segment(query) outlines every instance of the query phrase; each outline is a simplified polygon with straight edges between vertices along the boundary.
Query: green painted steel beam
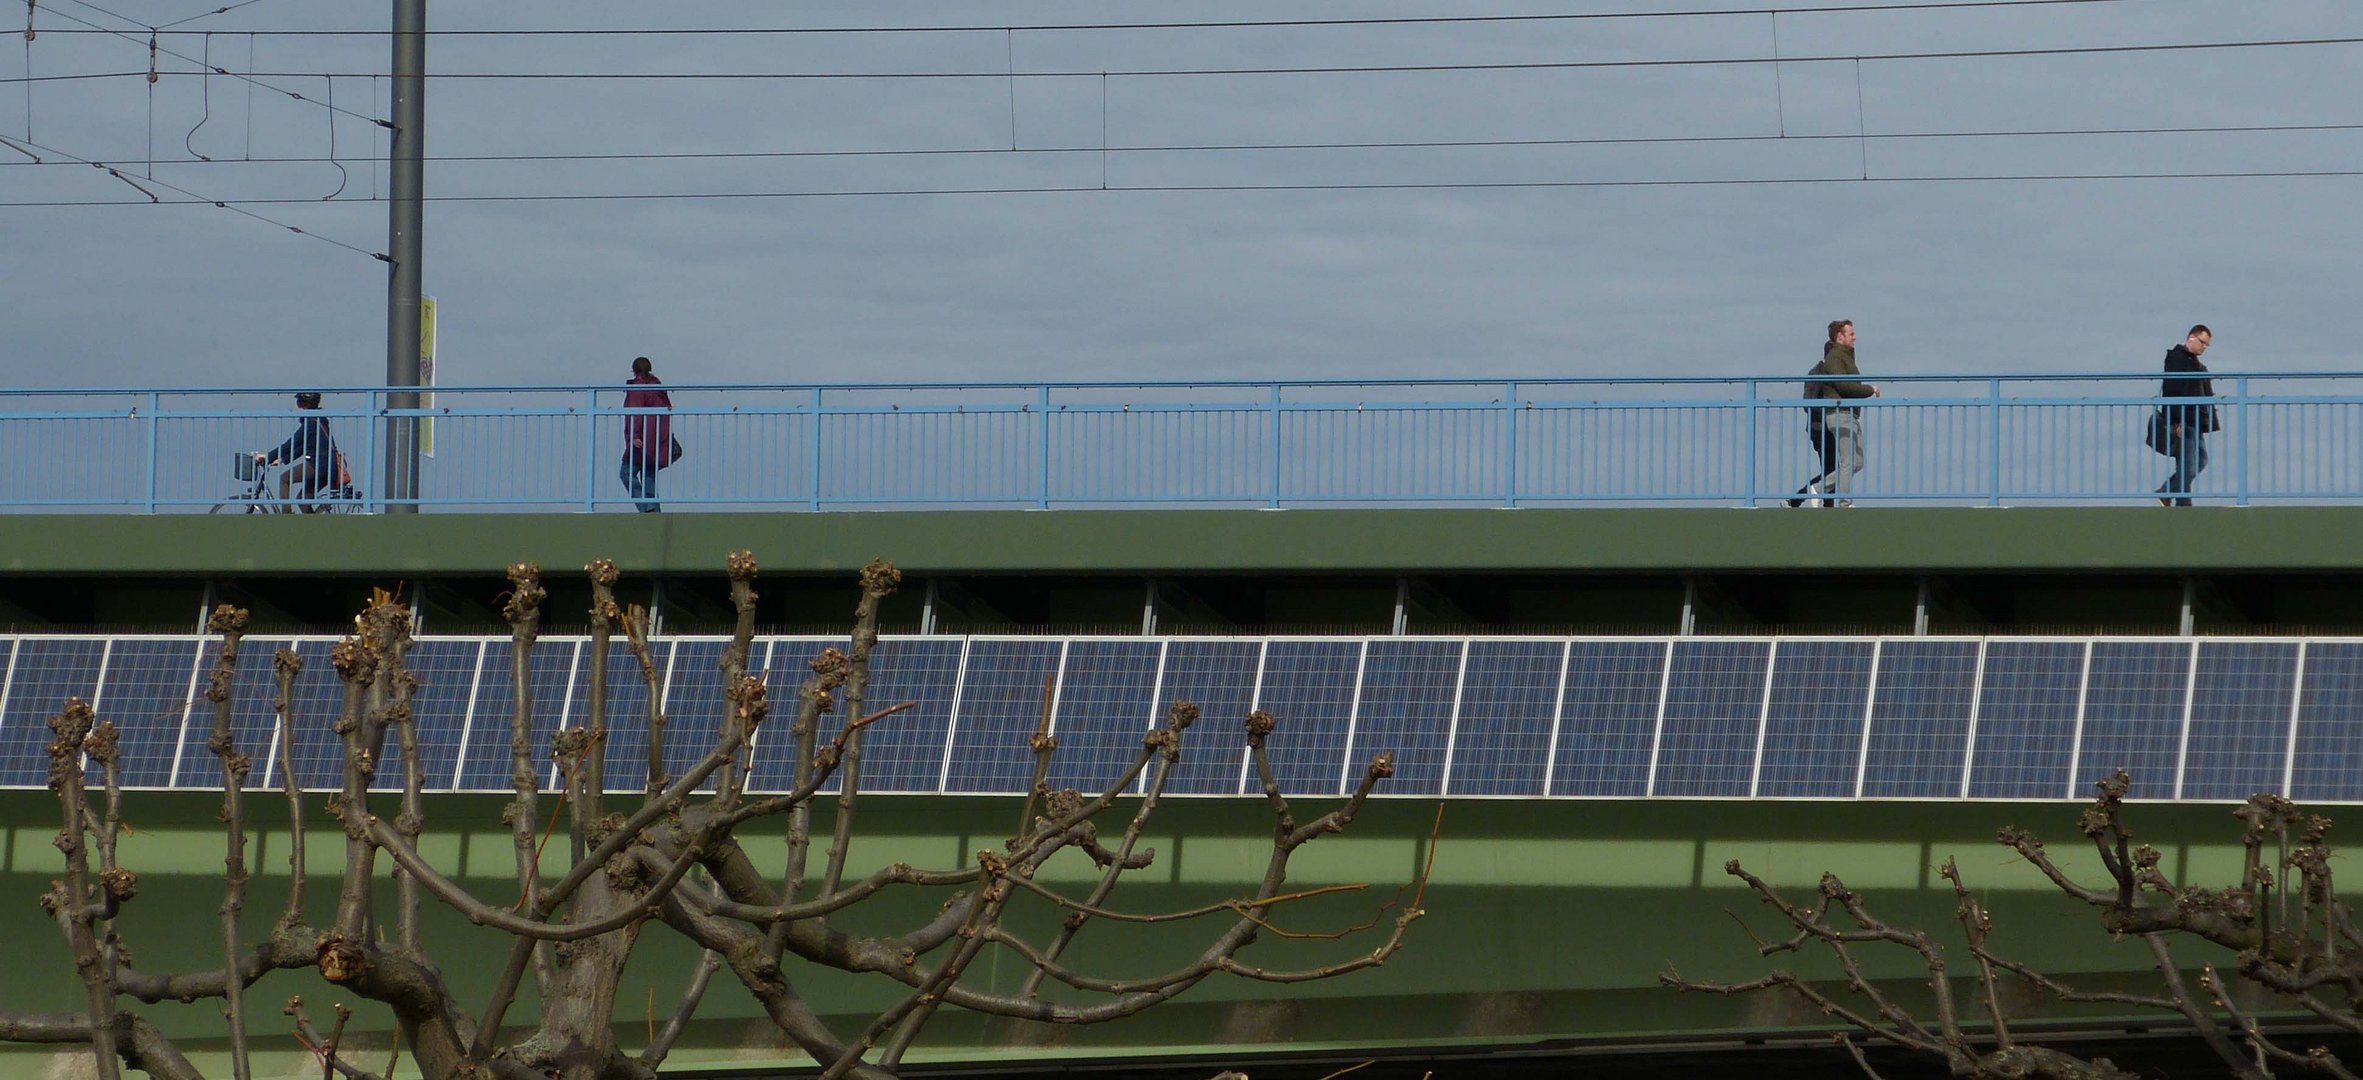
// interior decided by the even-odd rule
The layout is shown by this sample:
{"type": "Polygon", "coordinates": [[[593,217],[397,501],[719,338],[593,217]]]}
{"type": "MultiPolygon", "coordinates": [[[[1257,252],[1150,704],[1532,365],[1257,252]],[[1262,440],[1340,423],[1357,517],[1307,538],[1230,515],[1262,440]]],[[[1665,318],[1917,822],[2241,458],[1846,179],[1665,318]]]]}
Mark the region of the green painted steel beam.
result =
{"type": "Polygon", "coordinates": [[[716,573],[727,551],[749,547],[772,573],[843,573],[881,556],[917,573],[1430,573],[1512,571],[1596,573],[1740,572],[2217,573],[2363,570],[2363,507],[1863,508],[1832,514],[1781,509],[1501,509],[1121,510],[626,514],[431,514],[412,516],[0,516],[0,574],[491,574],[522,558],[556,571],[608,556],[628,572],[716,573]]]}

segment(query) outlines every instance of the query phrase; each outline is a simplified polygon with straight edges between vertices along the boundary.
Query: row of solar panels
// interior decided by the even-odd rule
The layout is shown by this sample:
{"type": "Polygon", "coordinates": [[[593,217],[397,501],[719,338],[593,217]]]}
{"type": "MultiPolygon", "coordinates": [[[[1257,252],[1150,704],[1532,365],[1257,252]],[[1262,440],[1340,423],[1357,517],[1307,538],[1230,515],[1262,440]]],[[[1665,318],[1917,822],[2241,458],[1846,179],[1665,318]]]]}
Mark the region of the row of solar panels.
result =
{"type": "MultiPolygon", "coordinates": [[[[2306,801],[2363,801],[2363,639],[1742,639],[906,637],[880,643],[869,704],[917,703],[873,726],[865,736],[862,787],[881,792],[1022,793],[1032,777],[1028,738],[1047,707],[1059,742],[1051,783],[1094,790],[1121,774],[1145,732],[1176,698],[1204,707],[1166,791],[1194,794],[1254,793],[1238,719],[1258,707],[1280,718],[1270,751],[1285,790],[1306,795],[1348,791],[1371,755],[1391,750],[1397,771],[1382,793],[1427,796],[2076,798],[2117,767],[2131,772],[2135,798],[2221,800],[2272,789],[2306,801]]],[[[139,787],[214,788],[220,773],[205,745],[213,714],[198,697],[219,643],[199,636],[0,637],[0,788],[42,785],[48,716],[73,694],[122,729],[124,783],[139,787]]],[[[508,790],[513,681],[506,638],[427,637],[413,651],[418,733],[431,790],[508,790]]],[[[270,656],[284,645],[307,661],[294,693],[294,770],[307,787],[337,785],[339,748],[328,727],[343,699],[322,638],[247,639],[232,716],[239,745],[262,762],[250,782],[278,784],[270,656]]],[[[671,768],[682,768],[708,749],[720,718],[719,638],[659,640],[671,768]]],[[[587,639],[548,636],[530,655],[536,759],[552,782],[547,748],[553,730],[585,723],[590,682],[587,639]]],[[[794,772],[785,720],[806,658],[841,638],[759,638],[750,667],[773,672],[779,720],[758,734],[752,785],[783,790],[794,772]]],[[[620,639],[611,646],[605,774],[618,790],[636,790],[645,771],[647,690],[620,639]]]]}

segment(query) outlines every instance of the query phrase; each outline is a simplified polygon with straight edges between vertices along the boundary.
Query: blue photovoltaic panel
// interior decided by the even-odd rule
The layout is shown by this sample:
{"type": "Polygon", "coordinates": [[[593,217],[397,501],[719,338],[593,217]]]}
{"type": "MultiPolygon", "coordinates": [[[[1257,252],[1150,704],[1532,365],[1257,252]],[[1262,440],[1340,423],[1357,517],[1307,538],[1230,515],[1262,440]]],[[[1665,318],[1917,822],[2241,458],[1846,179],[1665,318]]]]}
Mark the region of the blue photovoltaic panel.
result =
{"type": "Polygon", "coordinates": [[[973,639],[969,647],[954,725],[946,790],[960,792],[1025,793],[1032,780],[1035,756],[1029,745],[1046,707],[1045,686],[1058,672],[1062,643],[1055,641],[973,639]]]}
{"type": "Polygon", "coordinates": [[[1969,796],[1973,798],[2065,798],[2087,645],[2082,642],[1996,641],[1987,646],[1970,772],[1969,796]]]}
{"type": "MultiPolygon", "coordinates": [[[[1268,756],[1283,794],[1294,796],[1340,793],[1347,731],[1354,702],[1362,643],[1356,641],[1273,640],[1268,646],[1259,707],[1273,714],[1278,724],[1268,743],[1268,756]]],[[[1251,776],[1248,790],[1256,790],[1258,781],[1251,776]]]]}
{"type": "MultiPolygon", "coordinates": [[[[750,670],[767,670],[768,717],[754,735],[750,792],[785,793],[794,789],[797,751],[794,730],[804,683],[814,675],[810,663],[829,647],[850,653],[848,637],[757,637],[750,648],[750,670]]],[[[720,640],[685,641],[674,657],[667,710],[675,718],[688,714],[699,730],[716,731],[722,717],[720,657],[728,642],[720,640]]],[[[668,761],[676,773],[694,764],[712,746],[668,737],[668,761]]],[[[842,689],[831,712],[821,717],[814,730],[814,751],[836,737],[846,720],[842,689]]],[[[866,691],[868,702],[880,701],[875,684],[881,676],[893,674],[879,660],[887,651],[883,642],[872,656],[872,684],[866,691]]],[[[863,776],[873,773],[870,751],[877,729],[873,726],[863,744],[863,776]]],[[[942,747],[938,741],[931,769],[940,769],[942,747]]],[[[838,779],[833,775],[820,790],[837,791],[838,779]]],[[[936,772],[929,772],[930,790],[936,772]]]]}
{"type": "Polygon", "coordinates": [[[1775,653],[1771,690],[1765,712],[1765,740],[1756,794],[1766,797],[1852,797],[1861,758],[1873,646],[1871,642],[1782,640],[1775,653]]]}
{"type": "Polygon", "coordinates": [[[1155,701],[1160,642],[1135,638],[1127,640],[1076,639],[1070,644],[1063,681],[1060,686],[1053,732],[1059,744],[1048,781],[1052,789],[1073,788],[1088,795],[1099,794],[1120,779],[1141,751],[1155,701]]]}
{"type": "Polygon", "coordinates": [[[1560,641],[1474,640],[1470,642],[1447,792],[1472,795],[1542,795],[1549,764],[1550,741],[1567,645],[1560,641]]]}
{"type": "MultiPolygon", "coordinates": [[[[470,722],[467,747],[459,772],[462,791],[512,791],[512,733],[515,711],[514,653],[509,643],[495,641],[486,652],[470,722]]],[[[546,786],[550,773],[549,741],[568,702],[578,653],[583,651],[581,639],[544,637],[528,653],[529,670],[526,684],[532,698],[529,719],[534,773],[546,786]]]]}
{"type": "Polygon", "coordinates": [[[917,702],[914,708],[874,723],[863,732],[862,791],[921,792],[936,791],[943,777],[944,755],[956,681],[959,674],[963,645],[959,639],[882,640],[873,655],[874,672],[866,706],[872,712],[905,701],[917,702]]]}
{"type": "Polygon", "coordinates": [[[1578,641],[1570,647],[1550,794],[1562,795],[1639,797],[1647,792],[1650,763],[1666,673],[1668,643],[1660,641],[1578,641]]]}
{"type": "MultiPolygon", "coordinates": [[[[412,712],[425,790],[446,790],[451,787],[467,719],[467,710],[483,642],[477,639],[436,638],[419,640],[405,659],[418,684],[412,699],[412,712]]],[[[379,786],[400,787],[399,773],[385,773],[379,786]]],[[[390,752],[398,752],[398,734],[389,734],[390,752]]]]}
{"type": "Polygon", "coordinates": [[[1371,641],[1365,666],[1360,702],[1348,751],[1349,785],[1357,783],[1371,759],[1383,751],[1394,754],[1394,774],[1374,791],[1399,795],[1439,793],[1465,642],[1459,641],[1383,641],[1371,641]]]}
{"type": "MultiPolygon", "coordinates": [[[[343,787],[344,744],[332,726],[342,717],[345,701],[345,684],[330,659],[335,641],[324,639],[300,640],[293,649],[304,664],[292,685],[290,698],[296,734],[292,757],[300,786],[313,790],[334,790],[343,787]]],[[[192,730],[193,745],[184,751],[183,780],[190,764],[202,760],[204,736],[192,730]]],[[[372,787],[399,786],[399,773],[392,770],[380,770],[372,787]]],[[[277,784],[276,772],[257,771],[266,775],[265,784],[277,784]]],[[[241,650],[241,668],[256,658],[241,650]]]]}
{"type": "Polygon", "coordinates": [[[1682,641],[1674,644],[1654,794],[1680,796],[1748,796],[1760,721],[1762,717],[1770,647],[1766,642],[1682,641]]]}
{"type": "Polygon", "coordinates": [[[2200,642],[2181,794],[2182,799],[2244,799],[2252,793],[2281,791],[2291,721],[2298,645],[2287,642],[2200,642]]]}
{"type": "Polygon", "coordinates": [[[1980,644],[1974,641],[1887,641],[1881,645],[1863,792],[1868,797],[1951,798],[1960,795],[1980,644]]]}
{"type": "MultiPolygon", "coordinates": [[[[275,653],[294,644],[289,638],[245,637],[241,642],[237,667],[231,690],[232,736],[239,749],[251,756],[250,788],[276,785],[275,653]]],[[[218,759],[207,748],[216,715],[215,706],[203,698],[220,653],[219,638],[204,639],[198,654],[198,679],[192,705],[178,745],[179,765],[173,786],[192,789],[218,789],[222,781],[218,759]]],[[[327,719],[315,718],[314,727],[325,734],[327,719]]],[[[305,671],[296,676],[298,684],[315,674],[305,671]]]]}
{"type": "Polygon", "coordinates": [[[2071,796],[2092,792],[2097,781],[2122,768],[2131,777],[2130,798],[2173,798],[2185,716],[2185,700],[2191,674],[2191,644],[2184,642],[2101,642],[2094,643],[2085,706],[2077,783],[2071,796]]]}
{"type": "MultiPolygon", "coordinates": [[[[864,712],[874,712],[909,700],[915,707],[873,723],[862,732],[859,790],[875,792],[931,792],[937,790],[945,762],[946,731],[959,672],[962,644],[958,639],[929,638],[881,639],[872,654],[870,682],[865,692],[864,712]]],[[[799,687],[810,674],[809,661],[826,647],[849,648],[843,640],[805,637],[776,639],[771,650],[773,713],[756,738],[756,764],[751,790],[780,794],[794,789],[797,756],[793,729],[799,687]]],[[[842,706],[827,716],[815,736],[815,749],[834,739],[847,720],[842,706]]],[[[824,791],[836,791],[840,779],[834,775],[822,786],[824,791]]]]}
{"type": "MultiPolygon", "coordinates": [[[[729,640],[710,638],[684,638],[671,641],[669,656],[658,648],[665,661],[663,710],[668,719],[663,762],[667,776],[676,778],[698,764],[716,745],[726,713],[725,680],[719,664],[729,640]]],[[[753,736],[758,748],[766,735],[782,735],[793,722],[796,682],[786,680],[790,672],[782,671],[766,686],[771,712],[753,736]]],[[[619,778],[611,764],[608,787],[640,789],[646,785],[646,749],[643,742],[619,778]]],[[[750,640],[746,671],[759,676],[775,664],[769,639],[750,640]]],[[[697,789],[710,792],[714,786],[711,778],[697,789]]]]}
{"type": "Polygon", "coordinates": [[[1168,645],[1156,708],[1161,724],[1175,701],[1187,700],[1200,706],[1201,717],[1182,737],[1182,759],[1167,778],[1165,790],[1172,793],[1223,794],[1240,792],[1245,756],[1243,720],[1252,707],[1263,642],[1248,640],[1175,640],[1168,645]]]}
{"type": "MultiPolygon", "coordinates": [[[[650,696],[647,682],[625,636],[614,635],[608,643],[603,708],[597,720],[607,731],[601,764],[603,790],[614,792],[641,791],[645,786],[649,726],[647,712],[650,696]]],[[[596,654],[588,639],[580,649],[580,667],[569,691],[570,698],[564,710],[564,728],[584,728],[594,724],[592,688],[596,654]]],[[[650,642],[650,657],[658,677],[663,679],[670,667],[671,642],[650,642]]],[[[668,725],[667,743],[701,740],[697,735],[683,730],[688,724],[668,725]]],[[[554,787],[564,784],[562,764],[552,760],[544,782],[554,787]]]]}
{"type": "MultiPolygon", "coordinates": [[[[171,784],[174,755],[192,694],[191,679],[200,639],[194,637],[177,639],[129,638],[116,641],[109,656],[98,716],[115,724],[119,731],[119,775],[122,785],[137,787],[167,787],[171,784]]],[[[88,774],[93,782],[103,783],[103,774],[94,766],[88,774]]]]}
{"type": "Polygon", "coordinates": [[[47,747],[54,735],[46,722],[59,711],[70,696],[89,702],[97,698],[101,659],[108,643],[103,639],[91,638],[60,639],[29,637],[18,640],[5,716],[0,718],[0,783],[17,786],[43,787],[47,781],[47,747]]]}
{"type": "Polygon", "coordinates": [[[2309,642],[2303,661],[2303,687],[2295,756],[2289,795],[2298,800],[2363,801],[2363,644],[2309,642]]]}

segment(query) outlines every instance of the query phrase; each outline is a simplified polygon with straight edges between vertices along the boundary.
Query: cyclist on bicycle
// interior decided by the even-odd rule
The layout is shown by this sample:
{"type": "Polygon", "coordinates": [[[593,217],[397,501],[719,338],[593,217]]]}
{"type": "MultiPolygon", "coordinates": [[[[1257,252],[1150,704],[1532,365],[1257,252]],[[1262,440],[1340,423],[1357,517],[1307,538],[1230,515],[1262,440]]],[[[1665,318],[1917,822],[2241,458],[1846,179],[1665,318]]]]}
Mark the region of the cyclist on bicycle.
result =
{"type": "MultiPolygon", "coordinates": [[[[267,466],[287,465],[278,482],[280,500],[287,502],[298,497],[295,493],[300,484],[301,500],[314,500],[339,495],[345,484],[341,477],[341,458],[332,437],[328,420],[325,416],[304,416],[288,439],[275,450],[254,454],[257,461],[267,466]]],[[[319,410],[322,396],[316,392],[303,392],[294,396],[298,410],[319,410]]],[[[303,507],[304,512],[314,512],[324,508],[316,502],[303,507]]],[[[295,512],[296,506],[285,505],[281,512],[295,512]]]]}

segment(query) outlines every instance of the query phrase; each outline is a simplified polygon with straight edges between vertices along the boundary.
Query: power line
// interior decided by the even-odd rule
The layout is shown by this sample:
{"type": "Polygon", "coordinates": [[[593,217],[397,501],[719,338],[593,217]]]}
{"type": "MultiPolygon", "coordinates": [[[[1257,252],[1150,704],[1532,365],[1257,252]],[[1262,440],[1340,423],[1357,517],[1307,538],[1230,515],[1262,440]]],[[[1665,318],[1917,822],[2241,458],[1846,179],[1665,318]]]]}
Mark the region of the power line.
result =
{"type": "MultiPolygon", "coordinates": [[[[435,155],[427,160],[442,163],[499,163],[697,160],[745,160],[1044,155],[1062,155],[1410,149],[1508,149],[1538,147],[1838,142],[2018,138],[2230,134],[2321,133],[2363,131],[2363,123],[2327,123],[2323,124],[2223,125],[2056,129],[2003,129],[1956,131],[1909,131],[1781,135],[1777,134],[1265,143],[1136,144],[1105,146],[929,148],[852,150],[570,153],[529,154],[435,155]]],[[[377,157],[315,155],[229,159],[179,158],[117,161],[118,165],[185,165],[318,164],[374,162],[377,157]]],[[[0,162],[0,168],[35,166],[35,162],[0,162]]]]}
{"type": "MultiPolygon", "coordinates": [[[[185,72],[156,71],[158,76],[219,75],[244,81],[250,86],[258,86],[297,101],[315,105],[383,127],[390,126],[388,121],[337,107],[305,97],[302,93],[264,82],[252,73],[236,73],[169,48],[154,46],[151,42],[122,31],[110,29],[52,7],[51,14],[80,24],[93,32],[132,42],[145,48],[152,47],[155,52],[198,66],[199,71],[185,72]]],[[[133,21],[81,0],[71,0],[80,5],[125,21],[133,21]]],[[[269,77],[344,77],[320,73],[291,73],[286,76],[269,77]]],[[[151,72],[141,71],[133,74],[145,77],[151,72]]],[[[201,30],[187,33],[206,33],[201,30]]]]}
{"type": "MultiPolygon", "coordinates": [[[[437,80],[566,81],[721,81],[936,80],[963,79],[1157,77],[1520,71],[1734,66],[1752,65],[2070,56],[2363,45],[2363,36],[2293,39],[2269,39],[2155,44],[1790,56],[1749,56],[1664,59],[1215,68],[998,70],[954,72],[906,71],[828,72],[437,72],[437,80]]],[[[253,72],[257,77],[368,77],[377,72],[253,72]]],[[[196,75],[202,72],[161,72],[166,75],[196,75]]]]}
{"type": "MultiPolygon", "coordinates": [[[[147,195],[146,201],[130,200],[101,200],[86,202],[54,202],[46,205],[212,205],[277,228],[382,261],[386,256],[244,209],[249,205],[260,205],[262,200],[217,200],[171,183],[146,176],[134,180],[106,162],[83,158],[27,139],[0,135],[0,143],[17,148],[19,152],[31,154],[36,151],[101,170],[147,195]],[[141,184],[149,184],[183,195],[185,200],[164,200],[145,189],[141,184]]],[[[270,200],[274,202],[302,202],[308,200],[270,200]]]]}
{"type": "MultiPolygon", "coordinates": [[[[1498,15],[1370,17],[1318,19],[1228,20],[1089,23],[904,26],[704,28],[597,28],[502,30],[437,29],[426,32],[435,37],[759,36],[865,34],[1055,32],[1147,30],[1291,28],[1562,22],[1898,12],[2100,5],[2133,2],[2137,0],[1933,0],[1929,2],[1888,4],[1866,3],[1820,6],[1706,8],[1656,12],[1604,12],[1498,15]]],[[[320,37],[383,36],[384,30],[234,31],[276,37],[320,37]]]]}
{"type": "MultiPolygon", "coordinates": [[[[512,203],[773,200],[790,199],[1093,193],[1174,193],[1567,189],[1745,187],[1792,187],[1837,184],[1873,184],[1880,185],[2177,180],[2232,180],[2342,178],[2363,177],[2363,169],[2148,172],[2033,173],[2024,174],[1725,178],[1670,178],[1623,180],[1388,182],[1228,184],[1095,184],[949,188],[899,188],[740,192],[667,192],[588,194],[426,195],[426,201],[444,203],[512,203]]],[[[26,200],[0,202],[0,208],[47,208],[149,205],[136,200],[26,200]]],[[[320,205],[320,199],[275,197],[210,202],[214,205],[320,205]]],[[[338,204],[373,203],[384,199],[337,199],[338,204]]],[[[199,201],[165,201],[163,205],[198,205],[199,201]]]]}
{"type": "MultiPolygon", "coordinates": [[[[206,12],[178,20],[161,24],[156,29],[160,32],[195,21],[224,14],[263,1],[261,0],[241,0],[241,2],[231,4],[206,12]]],[[[204,33],[204,31],[193,31],[187,33],[204,33]]]]}

